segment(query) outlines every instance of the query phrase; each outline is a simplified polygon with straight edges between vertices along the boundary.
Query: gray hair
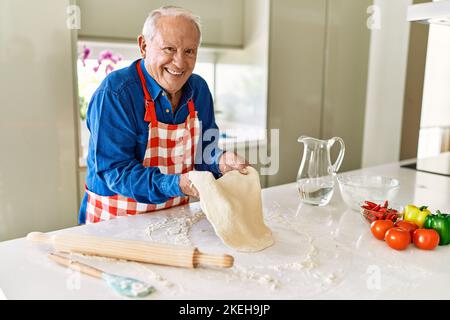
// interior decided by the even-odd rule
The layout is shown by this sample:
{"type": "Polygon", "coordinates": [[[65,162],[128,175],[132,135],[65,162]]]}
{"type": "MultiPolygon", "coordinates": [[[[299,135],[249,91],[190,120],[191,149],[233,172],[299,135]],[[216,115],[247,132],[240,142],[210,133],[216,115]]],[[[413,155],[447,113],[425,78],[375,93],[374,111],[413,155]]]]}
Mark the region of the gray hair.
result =
{"type": "Polygon", "coordinates": [[[187,18],[193,22],[196,27],[200,35],[199,42],[200,45],[202,36],[201,31],[201,26],[200,17],[195,15],[190,11],[186,9],[180,7],[174,6],[164,6],[151,12],[150,12],[144,24],[142,32],[143,35],[147,41],[151,41],[155,33],[156,24],[159,18],[163,16],[182,16],[187,18]]]}

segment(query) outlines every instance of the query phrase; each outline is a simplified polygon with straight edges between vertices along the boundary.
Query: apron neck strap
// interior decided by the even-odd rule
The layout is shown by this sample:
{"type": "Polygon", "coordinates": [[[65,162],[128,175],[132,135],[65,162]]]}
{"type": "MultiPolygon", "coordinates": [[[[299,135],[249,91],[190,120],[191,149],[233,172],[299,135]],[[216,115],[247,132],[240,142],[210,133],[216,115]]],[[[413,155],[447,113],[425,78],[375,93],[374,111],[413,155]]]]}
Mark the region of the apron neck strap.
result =
{"type": "Polygon", "coordinates": [[[143,60],[139,60],[136,65],[138,73],[143,90],[145,98],[145,100],[148,100],[153,101],[153,100],[147,88],[146,83],[145,77],[142,71],[141,65],[141,61],[143,60]]]}
{"type": "Polygon", "coordinates": [[[189,99],[188,102],[188,106],[190,118],[194,118],[195,116],[195,107],[194,103],[192,99],[189,99]]]}
{"type": "Polygon", "coordinates": [[[147,88],[144,74],[143,74],[141,66],[141,61],[143,60],[139,60],[136,64],[136,66],[140,80],[143,89],[145,100],[145,105],[146,113],[145,111],[144,121],[149,122],[156,124],[157,119],[156,116],[154,102],[147,88]]]}

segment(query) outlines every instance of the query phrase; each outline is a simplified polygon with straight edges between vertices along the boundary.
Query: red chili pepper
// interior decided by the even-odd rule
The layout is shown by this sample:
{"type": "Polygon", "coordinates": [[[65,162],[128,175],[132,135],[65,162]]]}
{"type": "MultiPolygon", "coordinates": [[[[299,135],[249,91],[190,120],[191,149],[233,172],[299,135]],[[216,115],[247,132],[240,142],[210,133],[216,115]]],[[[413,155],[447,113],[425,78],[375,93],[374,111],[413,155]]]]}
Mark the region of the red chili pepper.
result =
{"type": "Polygon", "coordinates": [[[382,214],[384,213],[379,212],[375,212],[374,214],[378,219],[382,219],[384,215],[382,214]]]}
{"type": "Polygon", "coordinates": [[[365,205],[361,207],[367,210],[371,210],[372,207],[368,206],[369,205],[365,205]]]}
{"type": "Polygon", "coordinates": [[[387,208],[388,206],[388,201],[387,199],[384,203],[383,208],[387,208]]]}
{"type": "Polygon", "coordinates": [[[374,203],[369,201],[365,201],[365,202],[369,207],[370,205],[370,208],[376,207],[378,205],[374,203]]]}
{"type": "Polygon", "coordinates": [[[377,205],[371,210],[375,211],[379,211],[381,207],[379,206],[381,205],[377,205]]]}
{"type": "Polygon", "coordinates": [[[367,213],[366,218],[370,221],[374,221],[378,219],[372,214],[370,213],[367,213]]]}

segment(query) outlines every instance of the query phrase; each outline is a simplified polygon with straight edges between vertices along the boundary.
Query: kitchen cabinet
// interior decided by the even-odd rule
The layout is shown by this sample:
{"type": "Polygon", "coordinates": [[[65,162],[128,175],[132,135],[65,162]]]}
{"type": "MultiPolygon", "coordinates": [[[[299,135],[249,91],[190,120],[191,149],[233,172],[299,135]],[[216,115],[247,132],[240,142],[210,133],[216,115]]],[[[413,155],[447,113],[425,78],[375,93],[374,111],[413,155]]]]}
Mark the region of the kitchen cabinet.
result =
{"type": "MultiPolygon", "coordinates": [[[[291,183],[262,190],[264,218],[273,233],[275,245],[257,253],[239,253],[225,246],[216,235],[210,223],[204,218],[192,225],[186,239],[202,252],[218,254],[223,253],[234,255],[235,261],[234,267],[230,269],[204,268],[188,269],[113,260],[99,257],[77,256],[73,257],[109,272],[132,277],[149,282],[157,288],[157,292],[146,298],[153,299],[400,299],[450,299],[450,292],[447,288],[449,282],[450,246],[440,246],[432,251],[421,250],[411,245],[404,251],[395,251],[371,235],[368,222],[361,218],[360,214],[346,207],[337,188],[330,203],[323,207],[300,206],[296,184],[291,183]]],[[[100,280],[75,273],[60,266],[47,258],[49,246],[31,245],[23,238],[0,243],[0,286],[7,299],[121,299],[100,280]],[[11,278],[9,270],[20,270],[20,277],[11,278]]],[[[449,194],[450,178],[399,167],[407,161],[352,171],[356,174],[381,175],[397,178],[400,182],[400,191],[395,201],[401,204],[427,204],[431,210],[440,209],[444,212],[450,212],[449,194]]],[[[187,218],[200,211],[199,202],[154,213],[122,218],[99,223],[55,231],[54,233],[71,233],[149,241],[148,226],[164,222],[166,218],[173,222],[172,231],[187,218]]],[[[179,238],[166,227],[152,233],[153,241],[176,244],[179,238]]]]}
{"type": "Polygon", "coordinates": [[[72,50],[73,31],[67,28],[66,22],[67,16],[66,9],[72,1],[50,0],[27,1],[2,0],[0,6],[0,63],[1,67],[0,78],[0,148],[2,152],[0,159],[0,241],[23,236],[33,228],[37,228],[48,231],[76,225],[78,203],[77,198],[77,161],[75,108],[78,104],[76,100],[76,87],[73,79],[75,54],[72,50]]]}
{"type": "Polygon", "coordinates": [[[201,17],[202,29],[202,45],[208,47],[243,47],[243,14],[244,0],[229,0],[225,1],[215,0],[153,0],[149,1],[141,0],[130,0],[125,3],[120,0],[76,0],[81,10],[81,28],[78,32],[79,38],[96,40],[136,41],[137,36],[141,33],[144,22],[150,12],[162,6],[175,5],[183,7],[190,10],[195,14],[201,17]]]}
{"type": "Polygon", "coordinates": [[[431,2],[423,3],[419,3],[408,6],[408,21],[424,23],[429,24],[450,26],[450,0],[432,0],[431,2]]]}
{"type": "Polygon", "coordinates": [[[346,154],[340,171],[346,171],[361,167],[368,61],[369,55],[370,32],[367,26],[368,15],[366,11],[373,1],[345,0],[288,0],[284,1],[271,1],[270,12],[267,125],[268,129],[279,129],[280,170],[276,175],[268,176],[268,187],[294,181],[300,164],[302,149],[297,140],[299,136],[306,135],[321,139],[328,139],[334,136],[339,136],[345,141],[347,149],[351,151],[346,154]]]}

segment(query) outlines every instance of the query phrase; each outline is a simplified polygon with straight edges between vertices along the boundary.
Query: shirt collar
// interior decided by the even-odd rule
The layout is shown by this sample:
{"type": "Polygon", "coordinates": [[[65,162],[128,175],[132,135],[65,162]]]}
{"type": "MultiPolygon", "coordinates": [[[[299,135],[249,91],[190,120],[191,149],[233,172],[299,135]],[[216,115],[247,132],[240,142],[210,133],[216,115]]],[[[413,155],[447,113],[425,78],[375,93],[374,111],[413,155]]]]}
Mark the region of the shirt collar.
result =
{"type": "Polygon", "coordinates": [[[192,75],[191,75],[186,82],[183,87],[183,90],[180,102],[183,104],[186,103],[189,99],[193,99],[193,91],[191,83],[192,75]]]}
{"type": "MultiPolygon", "coordinates": [[[[160,94],[164,91],[148,72],[145,66],[144,59],[141,59],[140,64],[141,62],[141,68],[143,71],[144,76],[146,81],[147,89],[149,92],[153,100],[154,100],[158,99],[160,94]]],[[[181,103],[184,103],[184,97],[186,97],[186,101],[193,98],[193,92],[191,82],[192,75],[191,75],[186,82],[182,89],[183,90],[182,94],[181,103]]]]}
{"type": "Polygon", "coordinates": [[[143,71],[147,87],[147,89],[149,92],[153,100],[156,100],[162,92],[163,90],[148,72],[145,66],[144,59],[141,59],[141,61],[137,63],[141,63],[141,68],[143,71]]]}

